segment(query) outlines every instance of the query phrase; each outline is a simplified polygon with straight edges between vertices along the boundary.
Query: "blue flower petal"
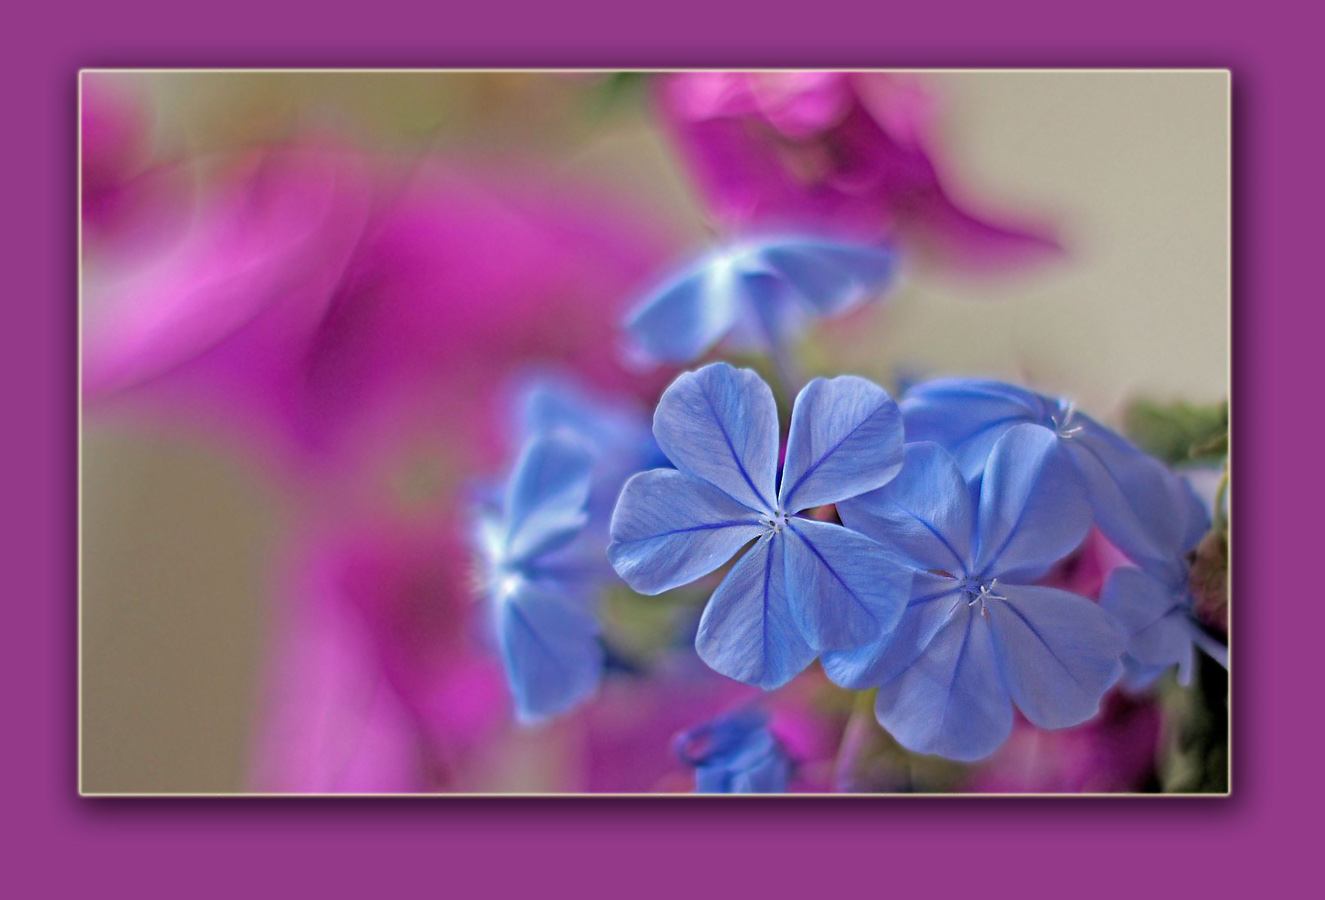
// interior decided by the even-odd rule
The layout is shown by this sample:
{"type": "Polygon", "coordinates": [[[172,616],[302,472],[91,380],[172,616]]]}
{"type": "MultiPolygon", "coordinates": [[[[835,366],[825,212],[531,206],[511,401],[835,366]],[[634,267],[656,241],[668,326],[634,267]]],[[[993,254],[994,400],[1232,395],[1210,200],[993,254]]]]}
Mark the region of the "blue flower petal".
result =
{"type": "Polygon", "coordinates": [[[844,687],[859,690],[877,686],[891,680],[918,658],[953,614],[966,608],[966,600],[958,581],[923,572],[915,574],[910,600],[895,630],[881,640],[857,649],[824,653],[821,662],[829,679],[844,687]]]}
{"type": "Polygon", "coordinates": [[[1116,620],[1100,606],[1076,594],[1054,588],[1013,585],[1000,585],[1006,599],[990,601],[987,608],[1008,692],[1031,723],[1044,728],[1064,728],[1082,723],[1097,713],[1102,696],[1123,674],[1121,659],[1126,639],[1116,620]]]}
{"type": "Polygon", "coordinates": [[[1192,632],[1188,623],[1186,596],[1138,568],[1125,566],[1116,569],[1110,573],[1101,591],[1099,604],[1117,619],[1127,635],[1126,653],[1140,666],[1165,668],[1189,663],[1193,651],[1192,632]]]}
{"type": "Polygon", "coordinates": [[[757,352],[782,352],[805,327],[809,314],[797,300],[794,291],[786,281],[771,273],[760,271],[747,274],[742,282],[746,313],[731,333],[729,343],[733,348],[757,352]]]}
{"type": "Polygon", "coordinates": [[[1196,545],[1208,528],[1209,520],[1201,503],[1189,483],[1115,433],[1085,416],[1080,416],[1082,431],[1065,442],[1083,478],[1096,521],[1110,541],[1137,563],[1155,569],[1166,569],[1196,545]]]}
{"type": "Polygon", "coordinates": [[[1012,724],[1012,705],[999,668],[989,624],[964,604],[946,623],[916,662],[879,688],[875,709],[877,718],[899,743],[915,752],[935,754],[954,760],[971,761],[990,755],[1009,735],[1012,724]]]}
{"type": "Polygon", "coordinates": [[[981,482],[978,521],[979,542],[973,574],[1016,582],[1035,580],[1080,544],[1090,529],[1091,513],[1082,488],[1080,476],[1061,447],[1057,434],[1039,425],[1023,424],[1010,429],[994,445],[981,482]]]}
{"type": "Polygon", "coordinates": [[[881,487],[896,476],[902,464],[903,434],[899,410],[886,391],[864,378],[843,376],[831,379],[815,378],[797,396],[793,409],[779,500],[782,509],[790,513],[841,500],[881,487]]]}
{"type": "Polygon", "coordinates": [[[835,316],[858,306],[885,288],[892,279],[896,266],[896,255],[884,247],[808,238],[781,240],[767,244],[760,252],[762,259],[792,287],[801,302],[821,316],[835,316]]]}
{"type": "Polygon", "coordinates": [[[976,511],[971,492],[952,456],[937,444],[930,442],[905,444],[904,463],[898,476],[880,489],[837,503],[837,510],[844,524],[873,538],[895,555],[922,570],[940,570],[962,577],[973,561],[973,546],[976,511]]]}
{"type": "Polygon", "coordinates": [[[682,759],[696,769],[696,789],[698,793],[776,793],[785,791],[791,774],[791,762],[781,744],[767,729],[767,716],[747,711],[718,719],[684,734],[678,742],[682,759]]]}
{"type": "Polygon", "coordinates": [[[678,468],[714,485],[745,506],[761,511],[772,511],[778,456],[779,431],[776,405],[771,390],[753,370],[736,369],[722,362],[680,375],[661,396],[654,417],[654,433],[661,449],[678,468]]]}
{"type": "Polygon", "coordinates": [[[1030,390],[996,381],[965,378],[950,378],[922,383],[911,388],[900,405],[908,441],[931,441],[940,444],[954,456],[967,479],[972,479],[982,471],[994,444],[1005,431],[1017,424],[1046,421],[1049,413],[1044,398],[1030,390]]]}
{"type": "Polygon", "coordinates": [[[745,763],[742,768],[731,773],[728,782],[726,792],[734,794],[762,794],[786,792],[792,773],[792,763],[780,747],[776,746],[757,758],[745,763]]]}
{"type": "Polygon", "coordinates": [[[696,787],[698,793],[775,793],[784,791],[790,775],[790,762],[781,744],[767,729],[767,716],[738,713],[733,716],[724,717],[693,730],[682,736],[682,759],[696,768],[696,787]]]}
{"type": "Polygon", "coordinates": [[[655,594],[690,582],[720,566],[764,529],[760,516],[710,484],[678,470],[660,469],[634,475],[623,488],[610,524],[612,541],[607,550],[609,561],[631,588],[641,593],[655,594]]]}
{"type": "Polygon", "coordinates": [[[744,289],[739,267],[706,258],[700,265],[685,272],[648,297],[628,315],[625,326],[634,341],[651,357],[661,362],[682,363],[694,360],[712,348],[732,327],[741,315],[744,289]]]}
{"type": "Polygon", "coordinates": [[[888,556],[875,541],[844,527],[798,517],[787,526],[783,536],[786,558],[787,590],[793,616],[807,642],[816,650],[844,650],[879,641],[894,630],[910,596],[913,573],[888,556]]]}
{"type": "Polygon", "coordinates": [[[558,375],[549,375],[530,382],[522,393],[520,429],[527,434],[551,434],[566,432],[577,437],[595,460],[588,505],[591,529],[600,524],[605,528],[623,484],[628,477],[640,471],[670,465],[656,445],[646,415],[636,407],[586,390],[574,381],[558,375]]]}
{"type": "Polygon", "coordinates": [[[527,560],[566,545],[583,527],[587,519],[586,505],[591,487],[592,457],[577,440],[561,435],[546,435],[533,438],[527,443],[516,464],[508,484],[505,503],[506,539],[506,556],[511,563],[527,560]]]}
{"type": "Polygon", "coordinates": [[[769,715],[758,707],[743,707],[680,733],[674,740],[674,748],[679,759],[686,764],[693,767],[725,763],[737,758],[753,744],[765,751],[775,744],[767,729],[769,715]]]}
{"type": "Polygon", "coordinates": [[[802,638],[788,605],[783,546],[786,536],[769,536],[762,539],[736,563],[709,600],[700,621],[696,638],[696,651],[713,670],[736,680],[770,690],[787,683],[813,661],[816,653],[802,638]]]}
{"type": "Polygon", "coordinates": [[[521,403],[520,427],[527,434],[550,434],[565,430],[578,436],[590,452],[601,458],[623,453],[632,460],[643,457],[655,457],[660,464],[662,457],[654,442],[644,412],[633,405],[589,391],[570,379],[556,374],[541,377],[529,383],[522,394],[521,403]]]}
{"type": "Polygon", "coordinates": [[[500,649],[508,680],[514,695],[517,714],[522,720],[530,721],[564,712],[592,693],[600,681],[604,659],[603,648],[597,637],[599,628],[591,614],[550,586],[525,579],[504,589],[503,595],[495,599],[500,649]]]}

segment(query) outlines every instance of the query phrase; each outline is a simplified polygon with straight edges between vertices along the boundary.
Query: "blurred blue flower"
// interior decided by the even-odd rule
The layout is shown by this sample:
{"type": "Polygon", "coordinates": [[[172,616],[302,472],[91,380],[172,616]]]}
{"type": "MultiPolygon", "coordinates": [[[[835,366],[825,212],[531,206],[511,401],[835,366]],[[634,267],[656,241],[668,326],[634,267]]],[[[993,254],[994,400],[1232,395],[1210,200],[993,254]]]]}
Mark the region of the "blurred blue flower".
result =
{"type": "Polygon", "coordinates": [[[1148,687],[1164,672],[1176,665],[1179,684],[1190,685],[1197,647],[1227,668],[1227,648],[1207,634],[1196,619],[1185,566],[1171,571],[1167,577],[1138,567],[1121,566],[1110,573],[1101,591],[1100,602],[1120,623],[1127,634],[1126,654],[1123,658],[1126,686],[1136,691],[1148,687]]]}
{"type": "Polygon", "coordinates": [[[1209,525],[1187,482],[1116,433],[1076,409],[1072,402],[1045,396],[1018,386],[987,380],[952,378],[927,382],[911,388],[901,404],[908,441],[936,441],[953,455],[967,480],[979,475],[996,441],[1010,429],[1030,422],[1054,437],[1057,446],[1079,474],[1099,528],[1110,541],[1137,564],[1167,566],[1175,554],[1185,553],[1197,544],[1209,525]]]}
{"type": "Polygon", "coordinates": [[[857,647],[888,634],[900,616],[910,574],[887,564],[872,540],[841,526],[799,517],[795,513],[876,489],[896,476],[901,460],[902,434],[898,409],[884,390],[864,379],[849,376],[811,381],[795,400],[780,487],[776,491],[779,442],[778,416],[772,392],[755,372],[719,363],[679,376],[660,399],[654,418],[654,437],[677,469],[642,472],[626,482],[613,517],[608,555],[616,571],[636,592],[656,594],[692,581],[718,568],[747,543],[754,542],[715,590],[699,622],[695,648],[710,668],[737,680],[771,690],[787,682],[824,650],[857,647]]]}
{"type": "Polygon", "coordinates": [[[626,402],[590,391],[568,377],[546,374],[529,381],[520,393],[518,428],[525,435],[572,433],[594,458],[591,488],[588,503],[590,514],[589,528],[605,530],[622,485],[632,474],[669,464],[654,440],[645,411],[626,402]]]}
{"type": "Polygon", "coordinates": [[[807,238],[787,238],[740,244],[705,257],[650,295],[627,316],[626,328],[642,352],[653,361],[682,364],[696,360],[726,336],[778,353],[801,328],[807,316],[830,317],[844,313],[878,294],[891,282],[895,267],[895,253],[884,247],[807,238]]]}
{"type": "Polygon", "coordinates": [[[753,709],[744,709],[704,724],[681,734],[676,741],[676,752],[683,762],[696,770],[696,793],[781,793],[786,791],[793,767],[785,748],[769,730],[767,714],[753,709]]]}
{"type": "Polygon", "coordinates": [[[882,553],[915,573],[910,599],[894,633],[865,648],[823,655],[824,668],[833,681],[855,690],[877,686],[876,717],[908,750],[973,761],[991,754],[1011,733],[1013,701],[1031,723],[1044,728],[1063,728],[1084,722],[1097,712],[1102,695],[1121,676],[1124,635],[1111,616],[1090,600],[1063,590],[1031,585],[1081,542],[1090,527],[1090,511],[1074,468],[1056,449],[1054,433],[1036,425],[1018,425],[1007,431],[992,447],[981,477],[968,484],[952,455],[934,442],[907,443],[901,474],[884,488],[837,504],[843,522],[882,543],[882,553]]]}
{"type": "MultiPolygon", "coordinates": [[[[1198,647],[1227,668],[1227,647],[1209,635],[1197,621],[1194,598],[1189,584],[1188,539],[1180,528],[1171,526],[1160,531],[1180,536],[1170,547],[1167,558],[1143,560],[1138,567],[1125,566],[1114,569],[1107,578],[1100,594],[1100,604],[1117,618],[1128,635],[1127,652],[1123,658],[1126,686],[1138,690],[1147,687],[1165,671],[1177,665],[1179,683],[1189,685],[1198,647]]],[[[1204,503],[1191,491],[1167,511],[1170,517],[1183,521],[1200,522],[1202,532],[1209,527],[1209,515],[1204,503]]]]}
{"type": "Polygon", "coordinates": [[[593,611],[583,552],[576,544],[587,523],[593,461],[589,452],[571,435],[560,433],[534,436],[526,443],[507,484],[501,513],[480,518],[480,540],[485,560],[484,578],[501,655],[519,719],[531,721],[564,712],[594,692],[601,677],[605,657],[593,611]]]}

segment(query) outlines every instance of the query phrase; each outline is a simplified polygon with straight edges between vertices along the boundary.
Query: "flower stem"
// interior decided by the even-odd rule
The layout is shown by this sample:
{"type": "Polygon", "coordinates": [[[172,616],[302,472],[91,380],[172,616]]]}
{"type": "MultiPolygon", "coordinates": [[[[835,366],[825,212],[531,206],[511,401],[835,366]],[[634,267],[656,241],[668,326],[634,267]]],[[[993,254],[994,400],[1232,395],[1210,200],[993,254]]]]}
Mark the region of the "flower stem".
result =
{"type": "Polygon", "coordinates": [[[870,742],[875,728],[873,711],[875,690],[857,691],[852,710],[845,727],[834,763],[833,776],[833,788],[839,792],[853,792],[856,773],[855,769],[870,742]]]}
{"type": "Polygon", "coordinates": [[[1230,481],[1230,474],[1227,461],[1225,461],[1221,478],[1218,484],[1213,503],[1213,521],[1212,525],[1214,529],[1221,532],[1227,529],[1227,513],[1225,509],[1230,481]]]}

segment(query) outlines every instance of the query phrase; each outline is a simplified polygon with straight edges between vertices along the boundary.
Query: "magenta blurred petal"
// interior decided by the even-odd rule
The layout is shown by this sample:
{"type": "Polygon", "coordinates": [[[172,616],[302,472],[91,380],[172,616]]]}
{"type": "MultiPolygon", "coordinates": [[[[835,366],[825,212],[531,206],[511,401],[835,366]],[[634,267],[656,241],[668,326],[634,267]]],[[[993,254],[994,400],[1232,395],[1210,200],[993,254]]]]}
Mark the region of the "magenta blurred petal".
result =
{"type": "Polygon", "coordinates": [[[127,190],[126,186],[148,166],[151,152],[151,118],[145,104],[132,92],[123,76],[91,72],[81,76],[80,186],[83,227],[86,240],[97,240],[106,233],[122,227],[128,214],[142,198],[141,192],[127,190]]]}
{"type": "Polygon", "coordinates": [[[346,610],[317,596],[328,587],[313,573],[288,600],[283,632],[272,652],[252,774],[253,790],[265,792],[413,792],[426,787],[418,731],[377,667],[366,636],[346,610]]]}
{"type": "Polygon", "coordinates": [[[495,656],[486,651],[476,613],[467,552],[462,543],[442,530],[383,524],[313,537],[290,557],[278,605],[285,614],[283,641],[275,648],[268,716],[264,724],[258,770],[265,783],[281,790],[453,790],[463,787],[465,770],[472,756],[511,715],[495,656]]]}
{"type": "Polygon", "coordinates": [[[1066,590],[1097,601],[1105,580],[1115,568],[1132,564],[1129,559],[1119,550],[1096,528],[1092,527],[1081,546],[1053,568],[1039,584],[1066,590]]]}
{"type": "Polygon", "coordinates": [[[221,177],[199,177],[201,196],[161,254],[117,267],[113,258],[99,268],[99,296],[91,297],[84,374],[88,401],[121,401],[230,432],[300,469],[346,467],[423,433],[450,438],[453,427],[490,432],[492,420],[479,401],[492,383],[531,361],[564,362],[596,382],[624,376],[615,355],[617,313],[663,257],[663,241],[618,208],[568,188],[551,188],[507,173],[463,171],[427,162],[404,178],[344,151],[289,146],[217,164],[221,177]]]}
{"type": "Polygon", "coordinates": [[[172,172],[179,194],[193,193],[196,199],[176,205],[168,237],[125,258],[97,259],[96,288],[89,292],[84,384],[90,401],[170,376],[195,381],[253,404],[281,404],[281,376],[288,377],[306,351],[364,227],[370,196],[365,172],[350,154],[312,148],[285,148],[206,160],[172,172]]]}
{"type": "Polygon", "coordinates": [[[899,236],[922,252],[959,266],[978,267],[1023,262],[1058,252],[1056,241],[1041,229],[991,221],[958,203],[936,164],[929,135],[932,103],[913,76],[859,73],[727,73],[693,72],[661,76],[656,96],[661,115],[710,208],[724,225],[739,230],[811,229],[865,240],[899,236]]]}
{"type": "Polygon", "coordinates": [[[1155,771],[1161,723],[1160,711],[1152,702],[1134,700],[1116,691],[1106,697],[1100,714],[1089,722],[1074,728],[1052,731],[1040,730],[1019,717],[1007,742],[974,773],[966,789],[975,792],[1006,793],[1029,793],[1130,792],[1143,789],[1155,771]]]}

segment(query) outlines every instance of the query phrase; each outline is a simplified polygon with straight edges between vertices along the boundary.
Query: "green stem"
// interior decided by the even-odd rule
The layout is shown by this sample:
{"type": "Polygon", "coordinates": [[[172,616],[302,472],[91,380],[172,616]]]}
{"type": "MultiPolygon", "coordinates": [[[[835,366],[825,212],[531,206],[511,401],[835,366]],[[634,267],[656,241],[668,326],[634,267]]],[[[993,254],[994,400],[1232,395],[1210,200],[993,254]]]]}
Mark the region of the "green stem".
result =
{"type": "Polygon", "coordinates": [[[1222,475],[1214,497],[1213,521],[1212,526],[1214,530],[1221,532],[1227,530],[1228,518],[1225,509],[1230,480],[1230,474],[1227,460],[1224,465],[1222,475]]]}
{"type": "Polygon", "coordinates": [[[870,742],[875,728],[874,707],[875,690],[856,691],[852,711],[845,726],[833,769],[833,787],[840,792],[852,792],[853,770],[870,742]]]}

